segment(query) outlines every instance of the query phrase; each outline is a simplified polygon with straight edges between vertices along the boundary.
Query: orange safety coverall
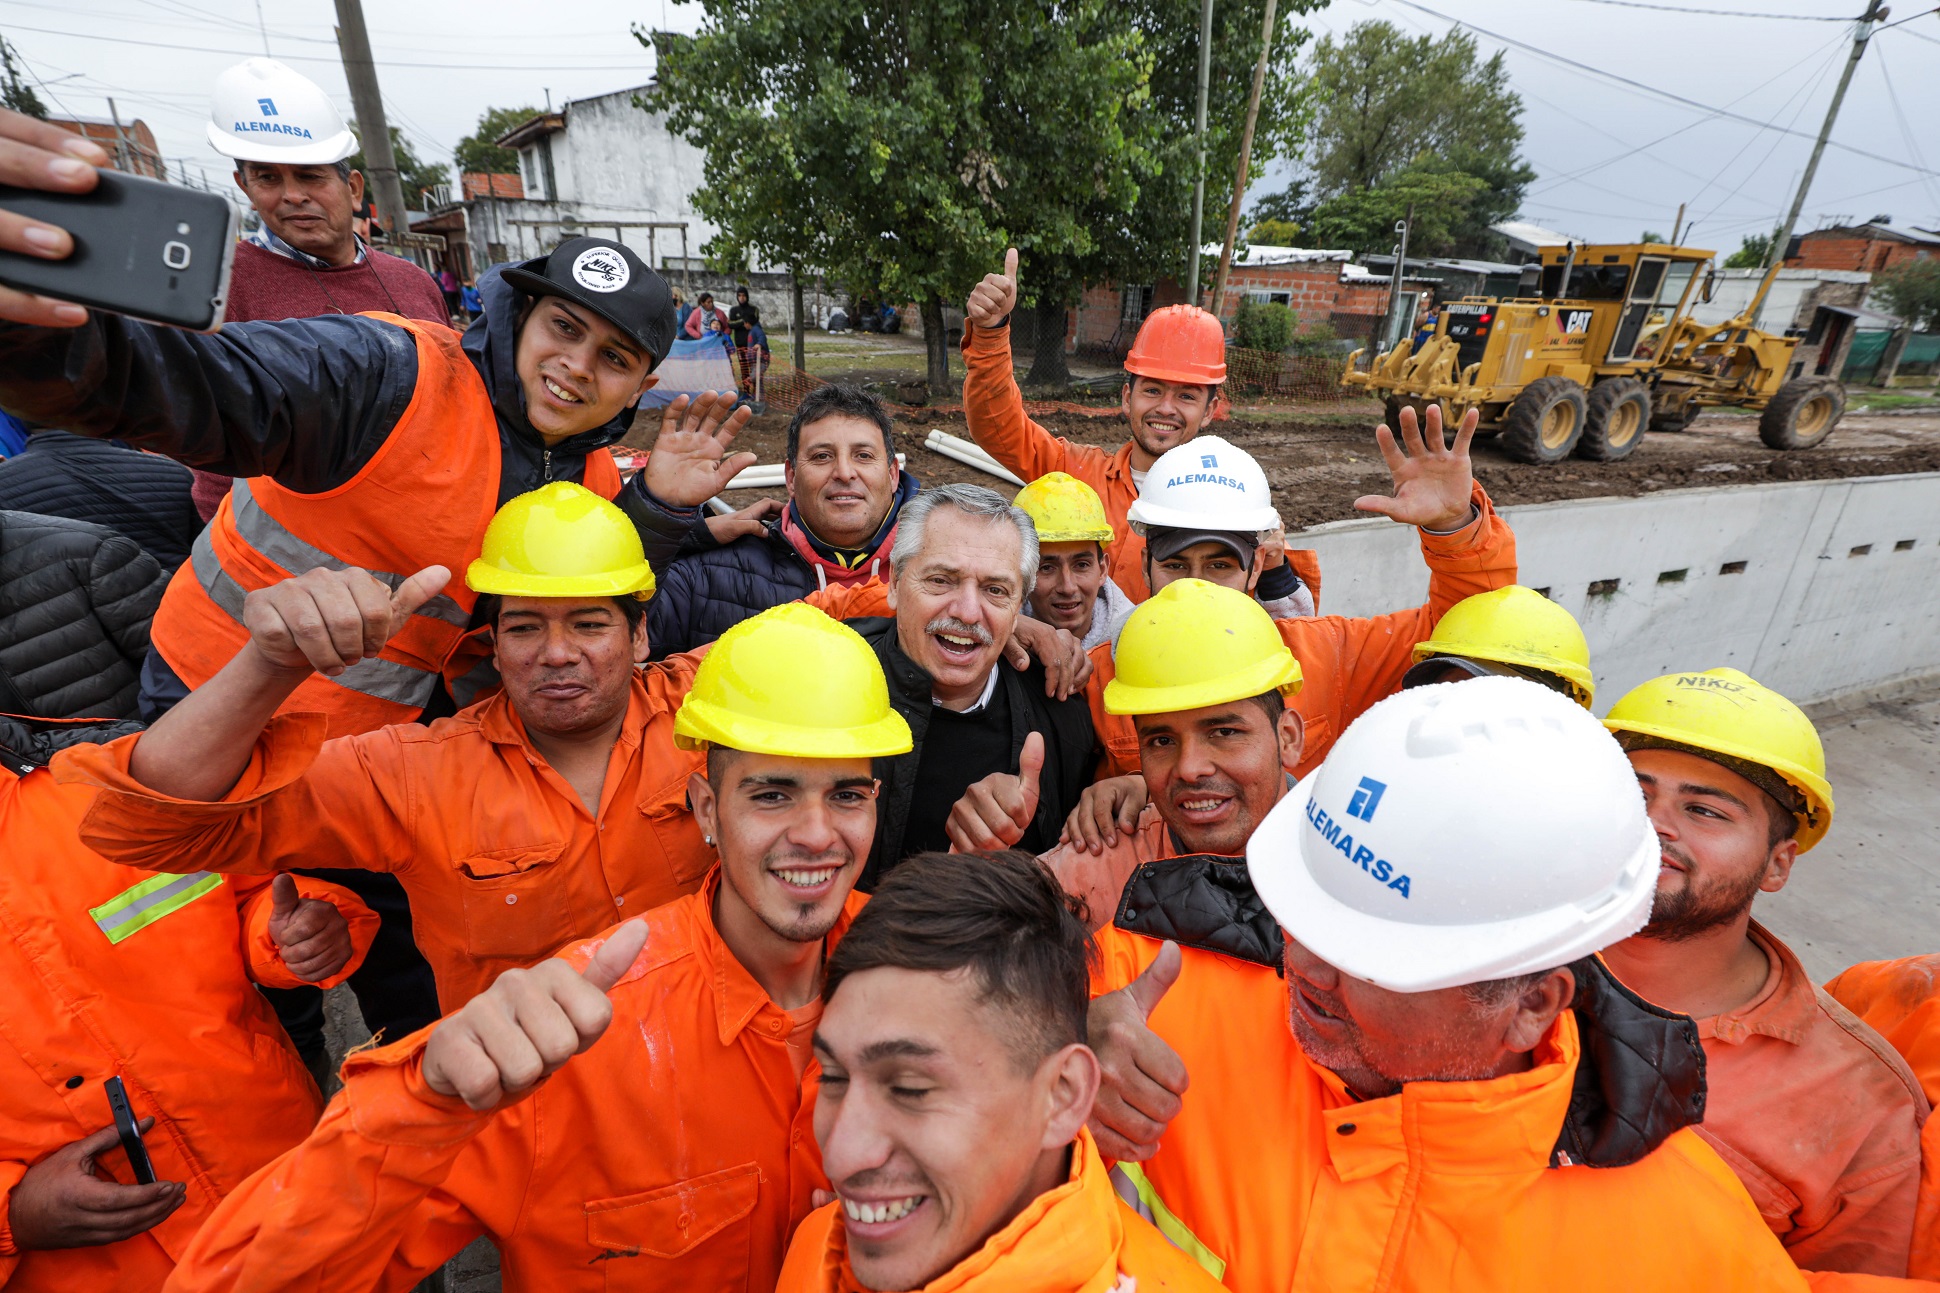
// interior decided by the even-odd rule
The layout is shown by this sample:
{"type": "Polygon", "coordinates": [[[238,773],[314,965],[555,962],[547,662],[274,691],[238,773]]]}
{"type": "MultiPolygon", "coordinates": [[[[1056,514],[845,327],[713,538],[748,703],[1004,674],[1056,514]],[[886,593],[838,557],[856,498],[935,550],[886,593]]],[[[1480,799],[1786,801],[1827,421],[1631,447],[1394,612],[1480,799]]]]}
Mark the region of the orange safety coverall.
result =
{"type": "MultiPolygon", "coordinates": [[[[1213,1293],[1221,1286],[1119,1199],[1088,1131],[1082,1131],[1072,1150],[1071,1172],[1065,1183],[1040,1195],[973,1253],[922,1287],[920,1293],[1109,1293],[1117,1288],[1145,1293],[1213,1293]]],[[[812,1212],[795,1233],[775,1293],[867,1293],[849,1267],[839,1202],[812,1212]]]]}
{"type": "MultiPolygon", "coordinates": [[[[1296,775],[1303,776],[1319,764],[1338,737],[1359,714],[1397,690],[1413,659],[1413,646],[1429,637],[1443,613],[1464,598],[1515,583],[1517,571],[1515,536],[1478,483],[1472,494],[1481,518],[1454,535],[1438,536],[1420,530],[1421,551],[1430,571],[1429,601],[1423,606],[1369,618],[1319,617],[1275,621],[1284,641],[1303,668],[1303,686],[1289,703],[1305,722],[1305,744],[1296,775]]],[[[1103,750],[1098,777],[1135,774],[1141,769],[1134,718],[1105,712],[1103,690],[1114,674],[1112,642],[1092,649],[1093,672],[1086,686],[1094,728],[1103,750]]]]}
{"type": "MultiPolygon", "coordinates": [[[[425,1043],[436,1025],[388,1047],[354,1053],[344,1064],[345,1087],[309,1138],[237,1189],[204,1227],[168,1286],[170,1293],[410,1287],[474,1239],[488,1234],[500,1250],[505,1287],[575,1293],[614,1289],[765,1290],[773,1288],[792,1229],[810,1210],[812,1190],[827,1187],[812,1131],[816,1067],[798,1076],[787,1040],[800,1021],[774,1004],[723,943],[712,920],[713,879],[704,889],[647,915],[650,935],[642,954],[610,995],[615,1012],[606,1033],[523,1100],[484,1114],[429,1089],[420,1070],[425,1043]]],[[[833,946],[867,898],[854,893],[829,940],[833,946]]],[[[582,967],[601,941],[595,938],[563,953],[582,967]]]]}
{"type": "MultiPolygon", "coordinates": [[[[1922,1084],[1929,1103],[1940,1103],[1940,953],[1888,961],[1869,962],[1851,967],[1825,985],[1825,990],[1888,1040],[1905,1059],[1922,1084]]],[[[1909,1274],[1920,1279],[1940,1281],[1940,1118],[1929,1117],[1922,1134],[1923,1170],[1909,1274]]]]}
{"type": "Polygon", "coordinates": [[[112,861],[160,870],[268,874],[300,866],[385,871],[396,874],[411,902],[415,940],[435,971],[441,1009],[448,1014],[482,991],[504,970],[542,960],[562,945],[695,890],[715,860],[685,801],[689,775],[704,770],[704,753],[674,748],[673,717],[698,665],[694,652],[635,673],[625,721],[611,753],[597,815],[537,751],[504,693],[428,726],[405,724],[326,741],[319,715],[284,713],[268,724],[240,781],[221,802],[188,802],[155,795],[127,773],[137,735],[87,753],[70,767],[104,790],[83,825],[82,839],[112,861]]]}
{"type": "MultiPolygon", "coordinates": [[[[1725,1163],[1688,1127],[1628,1167],[1549,1166],[1580,1060],[1576,1014],[1564,1011],[1534,1053],[1533,1069],[1487,1081],[1410,1083],[1396,1096],[1358,1102],[1334,1074],[1308,1060],[1289,1031],[1286,986],[1273,969],[1186,947],[1181,976],[1152,1013],[1148,1023],[1183,1058],[1190,1080],[1183,1106],[1142,1171],[1167,1214],[1226,1264],[1221,1280],[1237,1293],[1634,1293],[1638,1290],[1803,1290],[1808,1286],[1725,1163]]],[[[1159,942],[1112,928],[1102,931],[1099,990],[1122,986],[1157,954],[1159,942]]],[[[1840,1289],[1904,1287],[1898,1282],[1840,1275],[1840,1289]]]]}
{"type": "MultiPolygon", "coordinates": [[[[1013,373],[1009,326],[989,329],[967,324],[961,341],[967,367],[963,393],[966,423],[972,437],[982,449],[1027,483],[1053,471],[1062,471],[1088,484],[1098,493],[1115,534],[1109,550],[1109,575],[1133,602],[1142,602],[1152,594],[1144,571],[1145,540],[1131,529],[1126,512],[1139,494],[1130,460],[1134,443],[1129,440],[1114,453],[1055,436],[1028,417],[1013,373]]],[[[1320,601],[1321,575],[1317,554],[1309,549],[1289,549],[1285,557],[1312,595],[1316,609],[1320,601]]]]}
{"type": "MultiPolygon", "coordinates": [[[[256,1169],[300,1141],[323,1107],[318,1091],[257,986],[298,987],[267,930],[272,901],[267,881],[159,876],[111,864],[80,845],[75,830],[94,792],[57,782],[44,768],[21,775],[0,768],[0,1025],[0,1284],[11,1293],[92,1290],[138,1293],[158,1289],[220,1199],[256,1169]],[[144,1139],[158,1178],[187,1184],[184,1203],[155,1229],[112,1245],[21,1252],[10,1225],[10,1196],[33,1164],[114,1122],[102,1081],[120,1074],[137,1118],[156,1119],[144,1139]]],[[[299,893],[336,904],[349,923],[354,955],[328,987],[359,967],[379,919],[345,889],[298,876],[299,893]]],[[[98,1160],[97,1173],[125,1185],[135,1178],[118,1148],[98,1160]]],[[[55,755],[56,766],[85,746],[55,755]]]]}
{"type": "Polygon", "coordinates": [[[1706,1055],[1709,1096],[1704,1123],[1697,1129],[1737,1174],[1795,1262],[1803,1268],[1906,1276],[1921,1169],[1920,1135],[1930,1107],[1911,1070],[1885,1040],[1813,983],[1790,949],[1754,921],[1749,935],[1766,954],[1770,968],[1766,984],[1752,1000],[1731,1013],[1697,1020],[1706,1055]]]}

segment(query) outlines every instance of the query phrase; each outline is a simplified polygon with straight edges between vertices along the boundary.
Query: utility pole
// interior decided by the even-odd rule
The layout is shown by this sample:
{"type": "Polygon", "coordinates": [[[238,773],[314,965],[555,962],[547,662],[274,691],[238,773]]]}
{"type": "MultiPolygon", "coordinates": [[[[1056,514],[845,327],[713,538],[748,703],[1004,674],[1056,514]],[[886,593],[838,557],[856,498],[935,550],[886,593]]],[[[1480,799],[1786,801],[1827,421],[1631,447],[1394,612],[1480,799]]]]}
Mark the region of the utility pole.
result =
{"type": "Polygon", "coordinates": [[[127,133],[121,122],[114,99],[110,96],[107,101],[116,135],[116,169],[132,174],[135,170],[132,158],[127,133]]]}
{"type": "Polygon", "coordinates": [[[1271,46],[1277,0],[1266,0],[1265,14],[1262,30],[1262,46],[1253,77],[1245,118],[1234,189],[1230,204],[1221,257],[1212,296],[1212,314],[1220,315],[1236,239],[1242,201],[1248,178],[1250,154],[1271,46]]]}
{"type": "Polygon", "coordinates": [[[1201,252],[1206,163],[1206,141],[1212,34],[1213,0],[1202,0],[1195,128],[1197,145],[1197,170],[1194,187],[1190,228],[1190,246],[1185,284],[1189,302],[1196,305],[1199,299],[1199,265],[1201,252]]]}
{"type": "Polygon", "coordinates": [[[1670,242],[1673,246],[1680,245],[1680,237],[1684,228],[1684,218],[1687,204],[1680,202],[1670,242]]]}
{"type": "Polygon", "coordinates": [[[1845,96],[1876,24],[1884,21],[1888,12],[1883,0],[1870,0],[1868,10],[1857,20],[1852,48],[1786,218],[1768,253],[1767,272],[1757,292],[1740,317],[1749,320],[1754,319],[1779,269],[1845,96]]]}
{"type": "Polygon", "coordinates": [[[409,226],[400,174],[393,151],[360,0],[335,0],[338,22],[337,34],[342,60],[360,130],[365,159],[380,218],[389,233],[393,248],[401,248],[409,226]]]}

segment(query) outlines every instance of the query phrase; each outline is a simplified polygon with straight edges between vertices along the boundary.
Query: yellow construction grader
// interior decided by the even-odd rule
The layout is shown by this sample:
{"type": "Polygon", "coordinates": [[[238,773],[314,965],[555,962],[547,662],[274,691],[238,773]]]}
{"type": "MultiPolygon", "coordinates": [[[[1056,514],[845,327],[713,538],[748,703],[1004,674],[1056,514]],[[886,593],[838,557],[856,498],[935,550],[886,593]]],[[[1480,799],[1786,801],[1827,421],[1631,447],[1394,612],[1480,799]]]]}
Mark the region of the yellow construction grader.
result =
{"type": "Polygon", "coordinates": [[[1682,431],[1703,407],[1734,406],[1761,411],[1760,436],[1774,450],[1810,448],[1826,438],[1845,410],[1844,388],[1835,380],[1817,377],[1784,380],[1799,341],[1750,326],[1777,272],[1773,264],[1744,313],[1718,326],[1701,325],[1690,318],[1691,307],[1710,296],[1712,251],[1660,244],[1570,245],[1546,249],[1513,298],[1467,297],[1442,305],[1433,334],[1416,350],[1407,338],[1360,370],[1361,350],[1350,356],[1342,384],[1385,398],[1391,427],[1401,407],[1439,404],[1450,428],[1471,408],[1480,409],[1482,431],[1496,433],[1503,449],[1522,462],[1551,463],[1572,455],[1607,462],[1625,457],[1642,442],[1645,430],[1682,431]]]}

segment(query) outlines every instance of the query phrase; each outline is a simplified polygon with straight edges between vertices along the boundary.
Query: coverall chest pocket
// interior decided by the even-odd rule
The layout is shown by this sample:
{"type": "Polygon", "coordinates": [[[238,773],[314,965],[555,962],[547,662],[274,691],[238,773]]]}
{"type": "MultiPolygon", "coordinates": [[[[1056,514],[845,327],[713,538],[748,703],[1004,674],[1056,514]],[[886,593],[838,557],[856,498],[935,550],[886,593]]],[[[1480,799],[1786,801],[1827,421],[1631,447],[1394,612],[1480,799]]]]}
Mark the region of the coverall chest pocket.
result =
{"type": "Polygon", "coordinates": [[[761,1173],[758,1164],[750,1163],[700,1176],[660,1189],[586,1203],[587,1231],[595,1260],[604,1266],[606,1290],[619,1291],[659,1290],[678,1286],[730,1288],[746,1281],[751,1255],[751,1220],[759,1195],[761,1173]]]}
{"type": "Polygon", "coordinates": [[[474,956],[534,961],[550,955],[580,932],[572,928],[570,896],[556,865],[564,844],[557,842],[485,851],[457,862],[461,889],[466,950],[474,956]]]}

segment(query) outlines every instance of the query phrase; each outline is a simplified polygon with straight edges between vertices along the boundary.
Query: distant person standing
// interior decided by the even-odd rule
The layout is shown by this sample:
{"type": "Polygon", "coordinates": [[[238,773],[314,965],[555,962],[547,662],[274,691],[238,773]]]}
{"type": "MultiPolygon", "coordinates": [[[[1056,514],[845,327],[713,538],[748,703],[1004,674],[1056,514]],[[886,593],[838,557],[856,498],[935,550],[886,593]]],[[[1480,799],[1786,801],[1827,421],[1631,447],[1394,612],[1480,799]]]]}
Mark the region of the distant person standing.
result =
{"type": "MultiPolygon", "coordinates": [[[[358,143],[320,86],[271,58],[250,58],[228,69],[216,80],[208,136],[217,151],[236,160],[235,180],[261,218],[261,227],[237,245],[225,321],[242,322],[379,311],[448,325],[453,312],[431,275],[409,261],[372,250],[353,226],[366,201],[364,176],[346,163],[358,143]]],[[[195,489],[198,516],[209,521],[229,487],[229,477],[198,471],[195,489]]]]}
{"type": "Polygon", "coordinates": [[[750,351],[751,346],[765,343],[765,334],[758,343],[755,338],[761,333],[760,310],[750,302],[749,288],[742,286],[736,290],[737,303],[728,311],[728,320],[740,377],[744,386],[749,386],[759,359],[758,354],[750,351]]]}
{"type": "Polygon", "coordinates": [[[718,336],[728,330],[728,321],[725,313],[718,308],[710,292],[702,292],[698,298],[695,310],[686,317],[683,335],[689,340],[699,340],[705,337],[718,336]]]}
{"type": "Polygon", "coordinates": [[[436,281],[445,300],[448,316],[455,318],[460,316],[463,308],[459,280],[448,266],[440,270],[436,281]]]}

